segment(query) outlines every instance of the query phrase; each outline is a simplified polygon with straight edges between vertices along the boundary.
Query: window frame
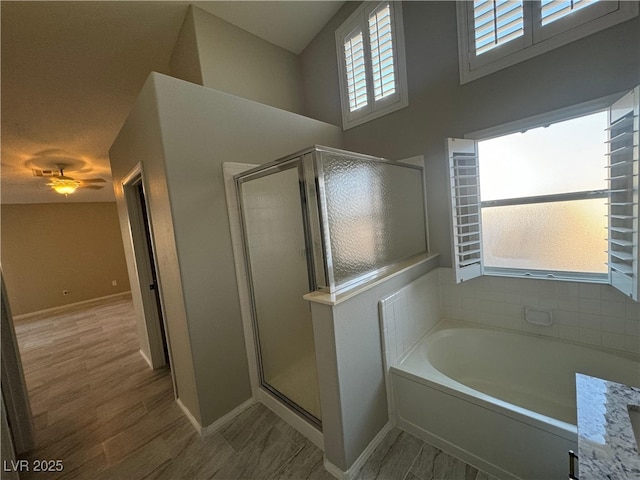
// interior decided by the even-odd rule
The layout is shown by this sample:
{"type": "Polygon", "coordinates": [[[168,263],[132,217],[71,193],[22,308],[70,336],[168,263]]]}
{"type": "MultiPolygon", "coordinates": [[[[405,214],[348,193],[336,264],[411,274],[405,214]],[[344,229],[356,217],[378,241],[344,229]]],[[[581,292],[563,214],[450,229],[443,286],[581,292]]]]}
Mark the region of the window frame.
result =
{"type": "MultiPolygon", "coordinates": [[[[639,143],[640,87],[636,87],[631,93],[624,92],[506,124],[466,134],[464,139],[447,139],[446,146],[449,168],[450,201],[451,209],[450,214],[453,262],[457,283],[483,275],[523,278],[533,278],[608,284],[618,289],[637,302],[640,298],[640,262],[638,248],[638,226],[639,218],[638,191],[640,160],[639,143]],[[616,216],[612,209],[616,188],[609,178],[609,185],[605,191],[609,200],[608,253],[608,273],[590,273],[498,267],[485,267],[482,249],[482,203],[493,204],[502,200],[481,202],[479,183],[479,168],[477,141],[489,139],[580,117],[603,110],[609,110],[609,132],[616,121],[628,112],[633,112],[632,143],[630,159],[625,161],[635,169],[632,174],[626,177],[629,185],[633,185],[634,204],[633,225],[632,270],[628,276],[621,275],[612,264],[612,243],[611,239],[612,219],[616,216]],[[457,162],[466,162],[467,170],[462,172],[467,178],[457,178],[457,162]],[[470,199],[458,198],[459,194],[470,199]]],[[[615,152],[610,145],[608,159],[615,152]]],[[[560,197],[567,194],[552,194],[547,197],[560,197]]],[[[613,163],[611,158],[606,169],[610,169],[613,163]]],[[[609,135],[608,144],[615,140],[609,135]]]]}
{"type": "Polygon", "coordinates": [[[524,35],[480,55],[475,56],[473,13],[473,1],[456,1],[456,8],[458,35],[458,49],[460,84],[464,84],[529,59],[633,18],[638,15],[639,7],[638,2],[621,1],[604,1],[600,4],[591,5],[543,26],[541,24],[541,1],[523,1],[524,35]]]}
{"type": "Polygon", "coordinates": [[[402,108],[408,106],[408,96],[402,10],[402,2],[387,0],[362,3],[342,24],[335,33],[343,129],[346,130],[383,116],[402,108]],[[391,12],[391,33],[392,37],[395,80],[395,93],[378,100],[374,99],[372,65],[370,49],[369,15],[383,4],[388,4],[391,12]],[[362,31],[365,48],[365,65],[367,92],[367,105],[351,112],[347,85],[344,46],[345,39],[353,35],[358,30],[362,31]]]}

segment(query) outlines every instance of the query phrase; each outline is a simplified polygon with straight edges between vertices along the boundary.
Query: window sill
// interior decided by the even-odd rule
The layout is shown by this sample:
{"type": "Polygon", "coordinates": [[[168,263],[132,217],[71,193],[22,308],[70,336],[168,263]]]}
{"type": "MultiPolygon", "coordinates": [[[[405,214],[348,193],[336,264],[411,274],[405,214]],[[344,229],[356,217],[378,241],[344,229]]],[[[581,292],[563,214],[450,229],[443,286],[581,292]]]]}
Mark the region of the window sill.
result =
{"type": "Polygon", "coordinates": [[[604,284],[608,284],[608,274],[571,272],[536,270],[530,270],[510,268],[489,267],[485,267],[482,275],[491,276],[495,276],[517,278],[525,278],[543,280],[567,281],[589,283],[604,284]]]}
{"type": "Polygon", "coordinates": [[[402,98],[383,108],[379,108],[375,110],[351,119],[347,113],[343,117],[343,131],[345,131],[373,120],[387,115],[408,106],[408,99],[402,98]]]}

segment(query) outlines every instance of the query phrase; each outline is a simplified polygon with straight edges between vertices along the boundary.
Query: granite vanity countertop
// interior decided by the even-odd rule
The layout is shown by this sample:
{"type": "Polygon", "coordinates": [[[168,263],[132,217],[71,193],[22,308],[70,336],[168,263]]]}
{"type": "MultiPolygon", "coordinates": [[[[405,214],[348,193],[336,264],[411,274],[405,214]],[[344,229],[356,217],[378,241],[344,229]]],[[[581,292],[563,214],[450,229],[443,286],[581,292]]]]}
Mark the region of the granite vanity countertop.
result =
{"type": "Polygon", "coordinates": [[[640,480],[640,456],[629,416],[629,406],[636,406],[640,411],[640,389],[581,374],[576,374],[578,418],[578,446],[579,466],[578,477],[582,480],[640,480]]]}

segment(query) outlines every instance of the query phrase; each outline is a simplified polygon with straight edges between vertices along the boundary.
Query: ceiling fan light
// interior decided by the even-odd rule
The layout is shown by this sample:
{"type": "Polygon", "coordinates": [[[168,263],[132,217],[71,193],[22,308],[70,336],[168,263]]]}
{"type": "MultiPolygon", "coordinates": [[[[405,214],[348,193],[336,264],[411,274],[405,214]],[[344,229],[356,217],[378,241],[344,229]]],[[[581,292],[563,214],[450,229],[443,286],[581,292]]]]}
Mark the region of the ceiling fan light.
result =
{"type": "Polygon", "coordinates": [[[67,195],[72,193],[78,188],[80,184],[78,181],[65,179],[59,179],[53,181],[50,185],[54,191],[60,194],[67,195]]]}

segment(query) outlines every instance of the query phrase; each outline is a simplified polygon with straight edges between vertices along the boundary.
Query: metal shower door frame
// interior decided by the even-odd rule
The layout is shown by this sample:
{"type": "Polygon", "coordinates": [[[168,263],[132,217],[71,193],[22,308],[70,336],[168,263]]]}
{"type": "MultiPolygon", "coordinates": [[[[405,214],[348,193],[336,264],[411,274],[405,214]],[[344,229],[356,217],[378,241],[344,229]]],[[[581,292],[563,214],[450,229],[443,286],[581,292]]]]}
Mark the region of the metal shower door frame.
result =
{"type": "Polygon", "coordinates": [[[305,252],[307,267],[307,273],[310,293],[317,289],[311,234],[308,203],[307,183],[305,179],[305,169],[303,163],[305,155],[302,153],[252,169],[234,176],[234,181],[236,185],[236,192],[240,215],[240,222],[242,237],[242,245],[245,258],[245,268],[250,300],[253,333],[255,338],[255,351],[258,367],[260,386],[266,390],[297,413],[321,430],[322,421],[270,385],[266,382],[263,364],[256,306],[253,276],[251,269],[251,257],[247,235],[247,229],[244,202],[242,196],[242,185],[247,182],[294,168],[298,170],[298,179],[305,243],[305,252]]]}

